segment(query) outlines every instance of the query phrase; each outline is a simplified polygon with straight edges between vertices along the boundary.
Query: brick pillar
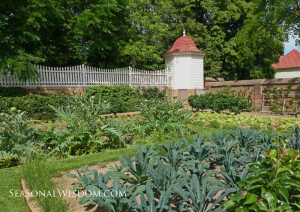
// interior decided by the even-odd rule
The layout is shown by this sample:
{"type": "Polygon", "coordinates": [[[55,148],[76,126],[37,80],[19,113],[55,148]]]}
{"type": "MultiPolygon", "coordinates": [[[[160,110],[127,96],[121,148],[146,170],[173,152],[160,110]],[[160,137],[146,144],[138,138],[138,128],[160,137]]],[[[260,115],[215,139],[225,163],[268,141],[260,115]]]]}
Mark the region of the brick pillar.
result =
{"type": "Polygon", "coordinates": [[[262,92],[262,85],[260,84],[255,84],[254,86],[253,97],[254,95],[253,100],[253,107],[261,107],[262,99],[261,90],[262,92]]]}

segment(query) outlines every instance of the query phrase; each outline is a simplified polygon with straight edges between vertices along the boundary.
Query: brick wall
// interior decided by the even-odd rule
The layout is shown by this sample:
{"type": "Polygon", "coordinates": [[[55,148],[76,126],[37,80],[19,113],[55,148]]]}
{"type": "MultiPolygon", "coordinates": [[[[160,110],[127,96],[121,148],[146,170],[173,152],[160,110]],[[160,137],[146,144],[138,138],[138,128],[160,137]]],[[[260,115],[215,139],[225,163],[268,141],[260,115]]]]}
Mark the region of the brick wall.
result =
{"type": "Polygon", "coordinates": [[[247,88],[247,95],[250,91],[251,90],[253,91],[252,96],[251,96],[253,100],[253,107],[261,107],[262,103],[262,94],[264,87],[273,88],[275,84],[279,89],[282,85],[283,89],[288,87],[288,85],[292,85],[294,90],[300,83],[300,78],[282,78],[280,79],[269,79],[247,80],[234,81],[212,82],[205,82],[205,89],[210,91],[214,93],[219,89],[226,88],[224,87],[230,86],[232,90],[232,88],[236,89],[238,91],[247,88]]]}

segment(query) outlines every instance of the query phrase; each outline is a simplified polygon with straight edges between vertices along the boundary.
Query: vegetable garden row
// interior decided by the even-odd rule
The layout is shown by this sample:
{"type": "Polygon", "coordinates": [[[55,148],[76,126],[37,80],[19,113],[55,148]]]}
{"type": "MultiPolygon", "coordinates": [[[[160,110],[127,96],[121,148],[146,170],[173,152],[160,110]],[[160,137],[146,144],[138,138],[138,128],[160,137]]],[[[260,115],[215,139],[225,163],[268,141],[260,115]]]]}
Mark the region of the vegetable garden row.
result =
{"type": "MultiPolygon", "coordinates": [[[[24,170],[38,158],[45,158],[51,161],[71,159],[75,161],[80,157],[86,157],[118,149],[129,149],[135,144],[148,146],[136,147],[135,158],[120,156],[121,166],[111,166],[107,174],[101,174],[94,170],[88,170],[88,166],[84,166],[78,175],[68,175],[78,178],[79,182],[74,187],[74,191],[81,189],[97,192],[104,189],[126,191],[128,195],[124,198],[101,198],[90,195],[81,198],[80,203],[98,204],[110,211],[224,211],[228,210],[239,211],[295,211],[300,209],[299,195],[299,169],[298,162],[300,143],[300,132],[298,119],[265,118],[254,116],[247,116],[238,113],[250,109],[249,99],[242,96],[234,96],[227,94],[210,94],[199,96],[194,96],[189,99],[195,109],[200,110],[210,107],[214,112],[193,112],[188,109],[183,109],[182,101],[171,101],[157,90],[144,90],[143,96],[131,88],[114,86],[100,86],[87,89],[86,95],[64,96],[47,96],[35,95],[19,97],[1,97],[0,101],[7,104],[1,108],[0,121],[0,167],[5,168],[22,164],[24,170]],[[31,114],[23,109],[36,104],[43,104],[45,111],[54,113],[56,118],[54,122],[48,120],[37,123],[30,120],[31,114]],[[110,112],[118,113],[122,104],[126,108],[135,99],[134,107],[140,111],[140,115],[127,116],[123,115],[109,117],[100,115],[110,112]],[[225,130],[210,137],[198,137],[193,140],[187,139],[182,142],[177,140],[194,137],[200,132],[213,130],[219,132],[220,127],[225,130]],[[159,152],[149,145],[154,143],[165,150],[159,152]],[[43,99],[52,98],[50,102],[40,102],[39,98],[43,99]],[[289,134],[280,133],[282,128],[288,130],[289,134]],[[231,110],[229,114],[221,112],[227,109],[231,110]],[[271,125],[280,121],[282,125],[271,125]],[[107,186],[113,181],[113,187],[107,186]],[[238,127],[251,128],[244,130],[238,127]],[[24,102],[19,104],[14,102],[24,102]]],[[[28,172],[22,172],[31,189],[47,189],[51,180],[50,174],[39,186],[31,182],[42,168],[30,168],[28,172]]],[[[51,211],[53,201],[45,201],[41,206],[44,210],[51,211]]]]}

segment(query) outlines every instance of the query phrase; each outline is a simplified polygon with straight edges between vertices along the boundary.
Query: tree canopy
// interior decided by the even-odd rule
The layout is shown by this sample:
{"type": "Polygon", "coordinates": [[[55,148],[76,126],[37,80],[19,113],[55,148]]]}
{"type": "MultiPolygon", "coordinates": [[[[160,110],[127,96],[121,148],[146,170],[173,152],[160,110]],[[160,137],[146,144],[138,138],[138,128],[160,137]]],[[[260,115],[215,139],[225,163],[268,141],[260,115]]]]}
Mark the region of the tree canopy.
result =
{"type": "Polygon", "coordinates": [[[113,68],[127,66],[154,70],[164,68],[164,59],[162,55],[171,48],[175,40],[182,35],[182,30],[186,29],[187,35],[191,37],[199,49],[207,53],[204,66],[205,76],[216,77],[223,77],[229,80],[267,78],[273,78],[275,71],[270,65],[279,61],[278,55],[283,55],[283,43],[288,31],[292,29],[299,34],[300,17],[299,12],[299,1],[244,0],[94,0],[12,0],[0,2],[0,72],[5,73],[9,71],[18,75],[24,80],[36,77],[33,64],[37,64],[53,66],[67,66],[83,64],[105,68],[113,68]]]}

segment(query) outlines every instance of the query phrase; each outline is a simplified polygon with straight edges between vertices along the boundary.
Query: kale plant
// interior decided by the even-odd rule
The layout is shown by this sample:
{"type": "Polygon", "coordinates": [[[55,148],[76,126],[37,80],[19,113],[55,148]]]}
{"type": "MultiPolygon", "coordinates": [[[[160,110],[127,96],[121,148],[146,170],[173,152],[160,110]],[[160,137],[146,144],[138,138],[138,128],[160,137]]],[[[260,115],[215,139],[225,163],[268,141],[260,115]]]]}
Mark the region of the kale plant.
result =
{"type": "Polygon", "coordinates": [[[136,178],[131,180],[136,184],[143,184],[143,183],[148,177],[147,171],[147,167],[150,161],[150,160],[154,158],[154,156],[158,154],[158,150],[157,152],[153,144],[150,149],[145,146],[140,146],[142,147],[135,146],[136,150],[135,158],[133,160],[128,156],[125,157],[121,156],[119,158],[124,167],[126,167],[126,172],[129,172],[136,178]],[[134,162],[135,164],[132,163],[134,162]]]}

